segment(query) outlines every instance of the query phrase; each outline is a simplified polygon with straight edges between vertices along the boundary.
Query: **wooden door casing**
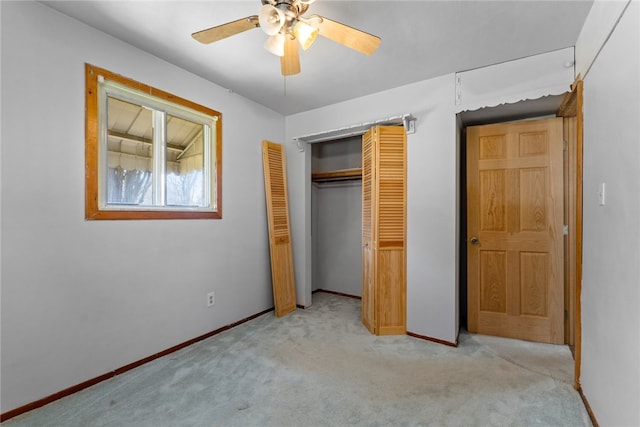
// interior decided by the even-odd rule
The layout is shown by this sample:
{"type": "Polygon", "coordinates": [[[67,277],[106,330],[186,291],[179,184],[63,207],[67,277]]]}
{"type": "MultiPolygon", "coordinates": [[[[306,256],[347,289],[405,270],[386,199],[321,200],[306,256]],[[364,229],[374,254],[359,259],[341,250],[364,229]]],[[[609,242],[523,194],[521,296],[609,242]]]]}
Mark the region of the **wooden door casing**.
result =
{"type": "Polygon", "coordinates": [[[563,223],[563,121],[559,118],[469,127],[467,131],[468,291],[468,328],[470,332],[558,344],[564,342],[563,223]],[[478,244],[471,243],[472,237],[478,238],[478,244]]]}
{"type": "Polygon", "coordinates": [[[265,192],[267,207],[273,293],[275,310],[275,316],[280,317],[296,310],[295,282],[293,268],[286,180],[286,161],[284,147],[280,144],[267,141],[263,141],[262,145],[265,186],[265,192]]]}

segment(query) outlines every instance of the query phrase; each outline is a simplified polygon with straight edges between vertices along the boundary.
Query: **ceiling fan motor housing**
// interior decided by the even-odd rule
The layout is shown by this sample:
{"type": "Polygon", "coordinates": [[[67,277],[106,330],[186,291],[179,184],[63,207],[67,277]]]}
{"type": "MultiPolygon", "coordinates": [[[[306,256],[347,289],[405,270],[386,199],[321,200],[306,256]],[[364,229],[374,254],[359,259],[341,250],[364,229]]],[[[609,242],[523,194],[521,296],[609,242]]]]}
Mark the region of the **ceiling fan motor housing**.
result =
{"type": "Polygon", "coordinates": [[[309,6],[315,0],[261,0],[263,5],[270,5],[275,7],[285,12],[288,11],[292,12],[294,15],[293,17],[297,19],[298,16],[305,13],[308,10],[309,6]]]}

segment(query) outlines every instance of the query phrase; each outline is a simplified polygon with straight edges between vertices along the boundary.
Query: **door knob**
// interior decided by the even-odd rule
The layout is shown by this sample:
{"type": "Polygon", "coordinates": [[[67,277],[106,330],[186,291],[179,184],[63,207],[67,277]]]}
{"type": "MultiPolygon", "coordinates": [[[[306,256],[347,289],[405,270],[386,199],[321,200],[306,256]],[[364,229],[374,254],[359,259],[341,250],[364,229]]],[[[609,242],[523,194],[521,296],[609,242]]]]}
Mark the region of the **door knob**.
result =
{"type": "Polygon", "coordinates": [[[474,236],[470,238],[470,243],[474,245],[478,245],[479,243],[479,239],[475,236],[474,236]]]}

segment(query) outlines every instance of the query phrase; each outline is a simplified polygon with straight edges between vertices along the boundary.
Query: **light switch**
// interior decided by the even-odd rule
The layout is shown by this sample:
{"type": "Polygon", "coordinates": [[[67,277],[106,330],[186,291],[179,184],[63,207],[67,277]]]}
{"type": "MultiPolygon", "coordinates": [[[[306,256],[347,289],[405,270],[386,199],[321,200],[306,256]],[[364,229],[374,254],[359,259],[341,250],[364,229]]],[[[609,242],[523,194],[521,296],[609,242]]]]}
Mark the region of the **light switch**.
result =
{"type": "Polygon", "coordinates": [[[599,195],[599,204],[600,206],[604,206],[606,201],[606,182],[605,184],[604,182],[600,184],[599,195]]]}

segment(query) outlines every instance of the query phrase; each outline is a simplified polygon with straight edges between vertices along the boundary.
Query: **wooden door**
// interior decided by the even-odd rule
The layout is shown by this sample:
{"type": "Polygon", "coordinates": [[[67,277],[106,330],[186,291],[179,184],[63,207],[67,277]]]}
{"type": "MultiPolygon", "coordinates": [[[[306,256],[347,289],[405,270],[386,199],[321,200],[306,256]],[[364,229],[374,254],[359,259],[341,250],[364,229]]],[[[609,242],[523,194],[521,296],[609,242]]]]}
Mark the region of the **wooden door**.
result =
{"type": "Polygon", "coordinates": [[[393,126],[375,126],[363,136],[362,155],[363,203],[363,231],[362,235],[363,257],[362,321],[371,333],[379,335],[402,334],[406,332],[406,134],[403,127],[393,126]]]}
{"type": "Polygon", "coordinates": [[[288,209],[288,202],[286,182],[286,162],[284,148],[281,144],[263,141],[262,145],[266,200],[267,207],[273,293],[275,309],[275,315],[279,317],[296,310],[296,300],[288,209]]]}
{"type": "Polygon", "coordinates": [[[563,222],[563,122],[561,118],[469,127],[467,131],[467,172],[468,328],[470,332],[558,344],[564,342],[563,222]]]}
{"type": "Polygon", "coordinates": [[[406,330],[406,132],[403,126],[378,126],[373,128],[376,145],[375,168],[376,246],[376,322],[378,335],[405,334],[406,330]]]}
{"type": "Polygon", "coordinates": [[[374,272],[376,253],[374,242],[375,242],[374,231],[373,188],[374,179],[373,170],[375,152],[372,137],[372,133],[368,132],[363,136],[362,145],[362,280],[363,280],[361,305],[362,321],[365,326],[371,333],[375,333],[374,312],[375,302],[375,277],[374,272]]]}

